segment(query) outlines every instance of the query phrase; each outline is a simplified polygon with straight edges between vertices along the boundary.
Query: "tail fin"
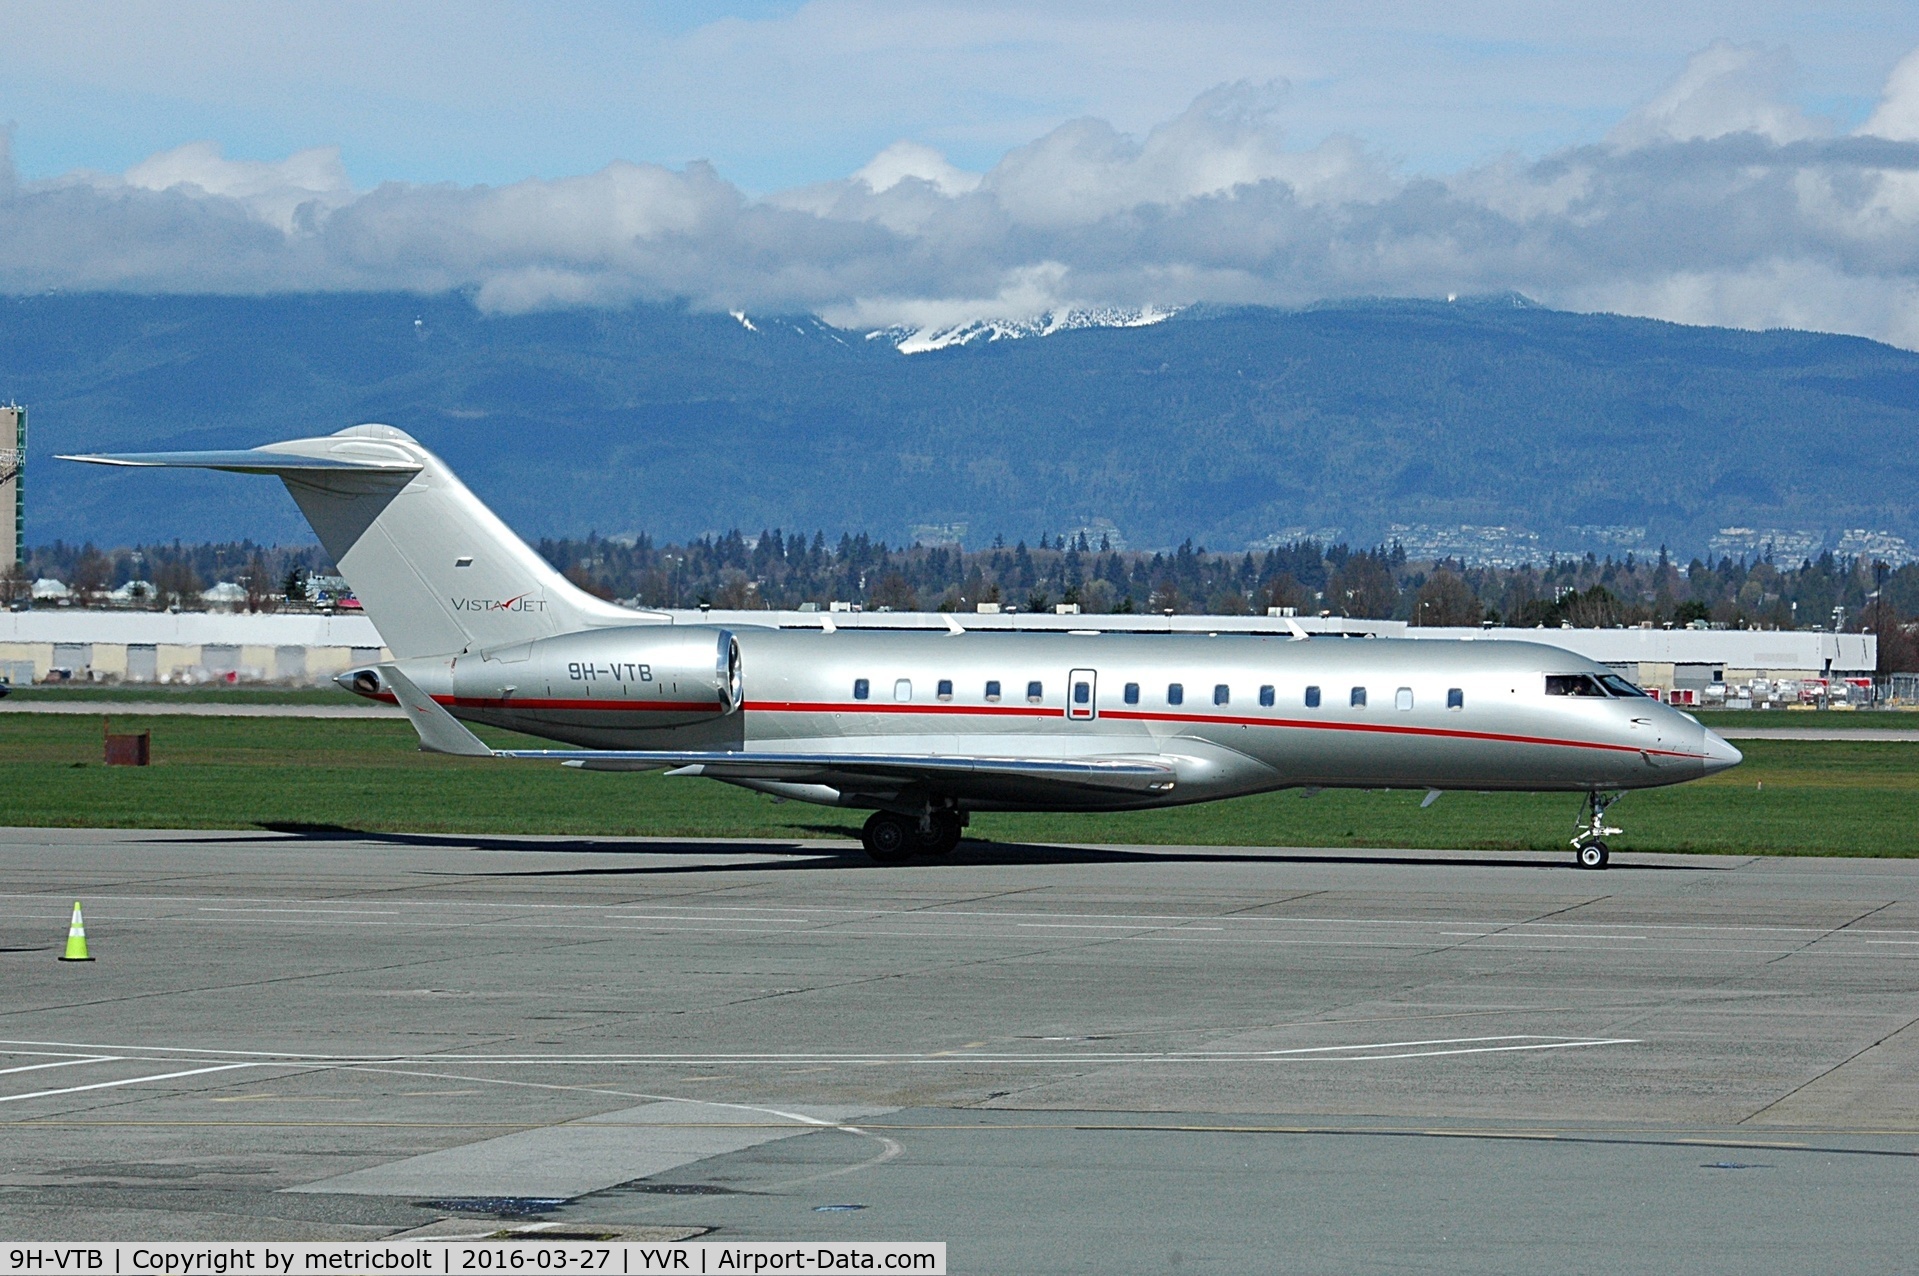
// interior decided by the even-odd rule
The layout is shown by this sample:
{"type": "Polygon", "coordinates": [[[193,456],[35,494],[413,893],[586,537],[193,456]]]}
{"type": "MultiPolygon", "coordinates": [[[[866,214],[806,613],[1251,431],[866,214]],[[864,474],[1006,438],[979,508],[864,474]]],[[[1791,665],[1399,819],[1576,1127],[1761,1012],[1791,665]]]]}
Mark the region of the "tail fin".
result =
{"type": "Polygon", "coordinates": [[[368,423],[325,437],[299,439],[238,451],[70,456],[64,459],[123,466],[204,468],[279,475],[396,658],[451,655],[527,641],[596,626],[646,623],[649,617],[594,598],[570,583],[519,538],[455,477],[447,465],[400,429],[368,423]]]}

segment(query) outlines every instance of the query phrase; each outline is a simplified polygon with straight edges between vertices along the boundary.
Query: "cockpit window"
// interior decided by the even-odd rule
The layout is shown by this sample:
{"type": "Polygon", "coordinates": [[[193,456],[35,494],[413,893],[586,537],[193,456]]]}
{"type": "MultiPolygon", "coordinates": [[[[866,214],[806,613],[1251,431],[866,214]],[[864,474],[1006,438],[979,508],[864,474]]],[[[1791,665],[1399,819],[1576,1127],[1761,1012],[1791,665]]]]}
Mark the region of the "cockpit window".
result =
{"type": "Polygon", "coordinates": [[[1546,695],[1598,698],[1605,698],[1607,693],[1596,678],[1588,674],[1546,675],[1546,695]]]}
{"type": "Polygon", "coordinates": [[[1600,675],[1599,680],[1606,689],[1616,696],[1623,698],[1643,698],[1647,694],[1618,674],[1600,675]]]}

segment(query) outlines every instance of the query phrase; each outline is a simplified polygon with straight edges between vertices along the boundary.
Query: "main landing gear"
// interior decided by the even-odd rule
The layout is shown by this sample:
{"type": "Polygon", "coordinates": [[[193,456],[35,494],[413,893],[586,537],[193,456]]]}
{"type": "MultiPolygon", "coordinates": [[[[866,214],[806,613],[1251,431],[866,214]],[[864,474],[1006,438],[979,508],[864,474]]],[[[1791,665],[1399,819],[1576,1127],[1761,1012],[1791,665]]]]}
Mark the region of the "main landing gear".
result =
{"type": "Polygon", "coordinates": [[[1605,811],[1624,794],[1617,792],[1591,791],[1580,813],[1578,830],[1571,840],[1577,865],[1583,869],[1598,870],[1608,867],[1609,854],[1605,837],[1619,835],[1624,830],[1605,824],[1605,811]]]}
{"type": "Polygon", "coordinates": [[[877,811],[868,819],[862,831],[862,843],[870,857],[879,863],[896,863],[915,855],[936,857],[947,855],[957,847],[963,836],[963,817],[956,811],[937,808],[918,818],[891,811],[877,811]]]}

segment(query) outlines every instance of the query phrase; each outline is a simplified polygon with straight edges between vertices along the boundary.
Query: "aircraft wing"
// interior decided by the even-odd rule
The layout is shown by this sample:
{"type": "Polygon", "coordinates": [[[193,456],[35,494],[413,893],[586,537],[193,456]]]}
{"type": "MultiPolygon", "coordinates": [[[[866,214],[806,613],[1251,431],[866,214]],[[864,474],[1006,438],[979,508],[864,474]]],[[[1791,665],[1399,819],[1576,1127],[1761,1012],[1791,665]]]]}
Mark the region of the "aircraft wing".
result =
{"type": "Polygon", "coordinates": [[[394,666],[380,665],[382,680],[391,688],[419,734],[423,749],[455,755],[550,761],[591,770],[667,770],[672,774],[728,780],[757,780],[813,784],[856,790],[930,782],[968,787],[977,782],[1010,781],[1136,792],[1163,792],[1172,789],[1178,775],[1172,766],[1156,759],[1134,757],[1053,759],[947,755],[798,752],[617,750],[497,750],[490,748],[394,666]]]}
{"type": "Polygon", "coordinates": [[[1172,767],[1149,759],[1117,758],[1044,759],[955,755],[725,751],[691,752],[583,750],[501,750],[493,756],[547,760],[591,770],[668,770],[669,774],[732,780],[758,780],[825,785],[845,789],[862,789],[934,781],[1023,780],[1111,790],[1154,792],[1172,789],[1177,775],[1172,767]]]}

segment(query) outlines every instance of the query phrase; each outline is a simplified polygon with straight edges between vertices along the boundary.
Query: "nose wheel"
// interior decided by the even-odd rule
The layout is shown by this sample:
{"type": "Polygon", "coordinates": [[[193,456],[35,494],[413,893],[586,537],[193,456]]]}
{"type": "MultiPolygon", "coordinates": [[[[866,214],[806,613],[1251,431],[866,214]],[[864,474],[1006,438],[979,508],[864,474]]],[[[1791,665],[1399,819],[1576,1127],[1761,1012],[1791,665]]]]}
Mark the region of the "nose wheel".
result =
{"type": "Polygon", "coordinates": [[[1577,830],[1571,841],[1577,865],[1583,869],[1598,870],[1606,868],[1609,860],[1609,851],[1605,838],[1623,833],[1622,829],[1608,825],[1605,821],[1605,812],[1624,794],[1617,792],[1592,791],[1588,794],[1580,815],[1577,830]]]}

